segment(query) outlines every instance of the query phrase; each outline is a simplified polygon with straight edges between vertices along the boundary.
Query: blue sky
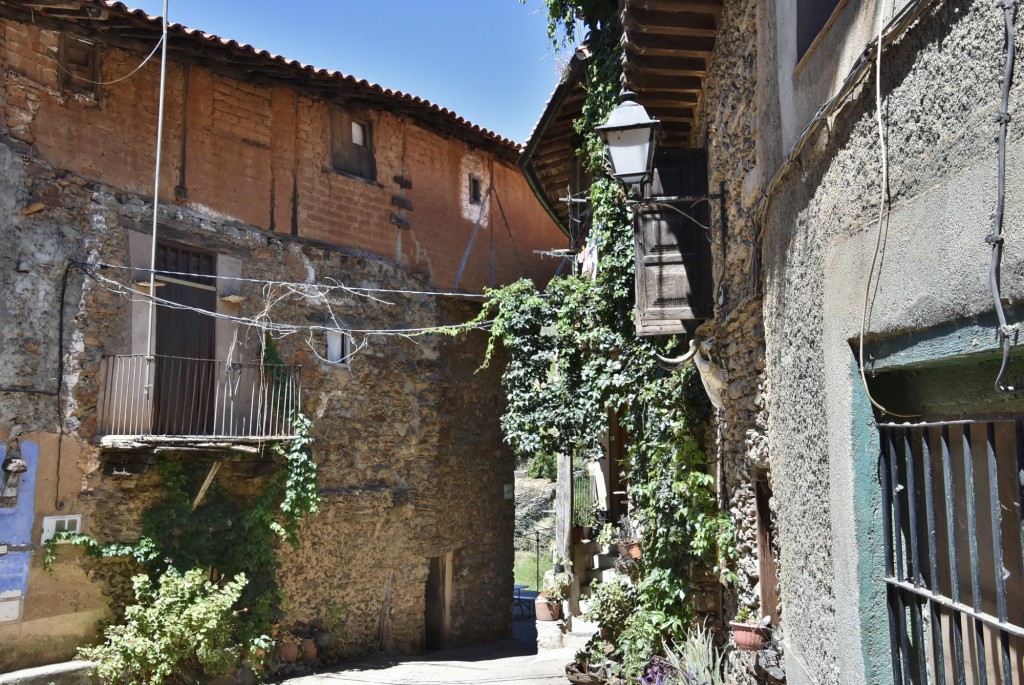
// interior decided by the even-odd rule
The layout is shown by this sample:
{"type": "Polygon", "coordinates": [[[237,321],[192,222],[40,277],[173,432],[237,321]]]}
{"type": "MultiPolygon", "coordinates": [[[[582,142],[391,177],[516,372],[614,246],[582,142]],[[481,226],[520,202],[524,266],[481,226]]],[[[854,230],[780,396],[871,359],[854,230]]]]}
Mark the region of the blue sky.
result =
{"type": "MultiPolygon", "coordinates": [[[[559,61],[546,35],[546,17],[540,0],[528,0],[524,5],[514,0],[291,0],[285,4],[277,0],[168,0],[170,20],[313,65],[331,69],[430,100],[477,124],[520,143],[525,141],[557,83],[559,61]]],[[[162,14],[162,0],[125,0],[125,4],[156,16],[162,14]]]]}

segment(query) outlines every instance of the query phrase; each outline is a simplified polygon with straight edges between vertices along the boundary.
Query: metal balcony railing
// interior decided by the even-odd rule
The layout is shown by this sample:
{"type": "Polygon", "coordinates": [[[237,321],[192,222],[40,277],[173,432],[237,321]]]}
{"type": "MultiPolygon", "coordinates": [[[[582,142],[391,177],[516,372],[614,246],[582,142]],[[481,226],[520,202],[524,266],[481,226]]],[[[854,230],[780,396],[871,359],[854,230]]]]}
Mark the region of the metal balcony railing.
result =
{"type": "Polygon", "coordinates": [[[171,438],[185,442],[215,439],[250,440],[254,441],[287,439],[295,436],[291,418],[300,406],[300,367],[145,355],[104,356],[101,363],[101,394],[98,403],[98,432],[102,437],[171,438]]]}

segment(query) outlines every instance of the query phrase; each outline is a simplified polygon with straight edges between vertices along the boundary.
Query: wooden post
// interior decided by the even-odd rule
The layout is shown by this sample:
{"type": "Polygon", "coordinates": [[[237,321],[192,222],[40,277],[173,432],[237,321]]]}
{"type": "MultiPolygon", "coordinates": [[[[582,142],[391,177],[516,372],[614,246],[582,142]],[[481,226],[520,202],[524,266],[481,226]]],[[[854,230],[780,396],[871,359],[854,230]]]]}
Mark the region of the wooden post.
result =
{"type": "Polygon", "coordinates": [[[570,534],[572,511],[572,459],[570,455],[557,454],[557,480],[555,506],[555,551],[567,560],[571,558],[571,532],[570,534]]]}

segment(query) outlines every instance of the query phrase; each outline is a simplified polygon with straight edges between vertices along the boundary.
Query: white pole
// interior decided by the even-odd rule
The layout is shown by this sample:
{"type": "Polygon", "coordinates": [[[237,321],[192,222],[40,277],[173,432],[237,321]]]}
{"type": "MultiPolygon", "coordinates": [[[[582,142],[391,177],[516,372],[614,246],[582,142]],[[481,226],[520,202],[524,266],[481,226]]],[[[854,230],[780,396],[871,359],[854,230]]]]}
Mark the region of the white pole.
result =
{"type": "MultiPolygon", "coordinates": [[[[151,360],[154,352],[153,343],[153,336],[155,321],[155,265],[157,249],[157,236],[159,201],[160,174],[162,143],[167,60],[168,24],[167,18],[169,0],[163,0],[161,51],[161,63],[155,160],[150,271],[148,321],[146,352],[147,358],[151,360]]],[[[146,397],[150,398],[151,382],[146,384],[146,397]]]]}

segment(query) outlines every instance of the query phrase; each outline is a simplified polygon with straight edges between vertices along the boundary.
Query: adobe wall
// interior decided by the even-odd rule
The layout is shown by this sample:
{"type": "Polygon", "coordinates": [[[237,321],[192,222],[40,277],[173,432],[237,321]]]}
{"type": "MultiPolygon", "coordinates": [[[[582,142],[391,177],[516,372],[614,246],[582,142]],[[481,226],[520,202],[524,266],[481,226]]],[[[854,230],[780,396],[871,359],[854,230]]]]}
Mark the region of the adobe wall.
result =
{"type": "MultiPolygon", "coordinates": [[[[515,164],[516,148],[490,141],[504,153],[491,152],[465,138],[436,132],[396,105],[368,104],[345,88],[315,96],[298,88],[242,80],[222,69],[184,62],[174,57],[174,42],[182,39],[174,35],[167,79],[160,201],[267,230],[340,244],[390,259],[440,287],[452,287],[476,224],[480,225],[459,288],[477,292],[490,283],[503,284],[525,275],[545,283],[557,265],[533,253],[564,246],[564,238],[537,202],[515,164]],[[362,179],[332,170],[329,109],[337,106],[331,99],[370,121],[376,166],[376,179],[362,179]],[[481,206],[468,203],[469,174],[480,177],[484,194],[493,186],[492,200],[481,206]],[[392,199],[399,195],[413,207],[400,211],[392,199]],[[411,226],[399,228],[390,218],[396,212],[411,226]],[[413,183],[403,192],[394,178],[400,176],[413,183]]],[[[0,19],[0,60],[5,66],[0,87],[5,133],[56,167],[144,196],[152,192],[160,60],[154,59],[128,79],[99,87],[97,98],[60,92],[58,80],[58,32],[0,19]]],[[[113,81],[132,71],[146,55],[104,44],[100,35],[100,81],[113,81]]]]}
{"type": "MultiPolygon", "coordinates": [[[[502,445],[498,422],[503,400],[496,367],[475,374],[483,355],[483,333],[451,337],[356,336],[361,347],[348,368],[323,363],[323,334],[301,331],[277,341],[285,362],[302,366],[303,407],[313,424],[322,509],[304,525],[299,549],[281,546],[280,582],[289,599],[283,628],[322,623],[326,601],[348,607],[336,655],[374,651],[413,652],[423,649],[425,592],[430,557],[451,555],[450,644],[499,639],[511,631],[513,501],[504,499],[504,485],[513,481],[511,456],[502,445]]],[[[22,620],[0,623],[0,669],[7,670],[67,659],[128,594],[130,565],[84,560],[75,549],[60,547],[52,576],[42,569],[39,519],[46,514],[83,514],[85,531],[104,541],[135,541],[142,513],[162,495],[158,477],[142,458],[101,452],[94,443],[101,356],[131,351],[133,305],[101,278],[128,285],[130,270],[97,269],[88,276],[72,266],[64,296],[64,382],[60,400],[46,393],[57,388],[62,279],[69,260],[129,265],[132,236],[148,235],[152,205],[142,196],[52,166],[28,152],[0,144],[0,239],[7,247],[0,256],[0,315],[5,353],[0,372],[0,436],[5,454],[32,456],[20,501],[31,509],[21,551],[0,565],[0,583],[17,582],[24,597],[22,620]]],[[[362,252],[301,240],[178,206],[164,206],[160,215],[160,237],[240,260],[242,278],[321,284],[329,279],[376,288],[423,291],[432,285],[393,262],[362,252]]],[[[269,311],[272,321],[312,325],[324,322],[327,308],[354,329],[410,329],[462,322],[474,315],[474,305],[418,295],[304,295],[285,298],[269,311]]],[[[257,458],[226,464],[217,480],[237,497],[251,496],[265,470],[257,458]]],[[[256,316],[281,290],[266,292],[259,283],[244,283],[235,316],[256,316]]],[[[241,360],[258,361],[259,331],[238,327],[241,360]]],[[[170,456],[206,473],[210,461],[172,452],[170,456]]]]}
{"type": "MultiPolygon", "coordinates": [[[[881,172],[873,68],[836,115],[820,128],[770,198],[764,241],[765,309],[770,444],[781,541],[788,683],[891,683],[877,471],[878,441],[871,412],[858,374],[856,356],[869,271],[878,230],[881,172]]],[[[988,277],[991,248],[984,240],[991,227],[995,198],[996,114],[1004,66],[1002,11],[991,3],[957,0],[935,4],[899,42],[882,53],[882,109],[887,140],[890,208],[872,290],[867,345],[912,331],[928,331],[940,324],[965,326],[993,309],[988,277]]],[[[1010,227],[1022,225],[1024,182],[1019,163],[1024,154],[1016,113],[1017,88],[1010,95],[1014,120],[1009,127],[1005,254],[1002,262],[1003,298],[1012,303],[1024,293],[1024,246],[1010,227]]],[[[993,350],[996,338],[992,330],[973,339],[974,351],[993,350]]]]}

